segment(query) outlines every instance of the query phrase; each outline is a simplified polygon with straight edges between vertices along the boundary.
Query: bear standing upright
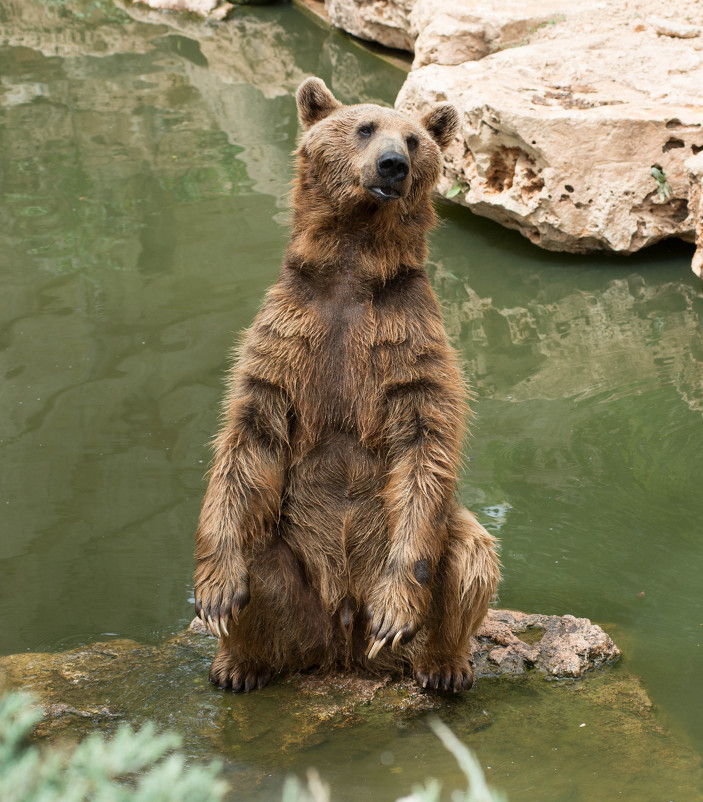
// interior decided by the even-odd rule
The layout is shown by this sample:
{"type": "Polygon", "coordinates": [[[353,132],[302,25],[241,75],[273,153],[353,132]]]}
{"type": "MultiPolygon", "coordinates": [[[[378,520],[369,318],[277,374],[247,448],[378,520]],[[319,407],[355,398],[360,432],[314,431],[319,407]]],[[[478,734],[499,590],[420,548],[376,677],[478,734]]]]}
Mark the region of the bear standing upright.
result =
{"type": "Polygon", "coordinates": [[[413,672],[421,687],[457,691],[472,686],[468,641],[484,617],[500,576],[494,540],[456,500],[456,479],[465,410],[464,387],[425,268],[427,233],[436,221],[429,195],[442,170],[440,150],[452,140],[459,121],[454,107],[441,103],[416,122],[393,110],[370,104],[342,106],[319,79],[309,78],[297,90],[297,105],[304,132],[298,151],[292,232],[279,277],[245,338],[231,381],[196,538],[195,596],[197,613],[220,642],[209,676],[216,685],[246,692],[264,686],[272,675],[309,669],[413,672]]]}

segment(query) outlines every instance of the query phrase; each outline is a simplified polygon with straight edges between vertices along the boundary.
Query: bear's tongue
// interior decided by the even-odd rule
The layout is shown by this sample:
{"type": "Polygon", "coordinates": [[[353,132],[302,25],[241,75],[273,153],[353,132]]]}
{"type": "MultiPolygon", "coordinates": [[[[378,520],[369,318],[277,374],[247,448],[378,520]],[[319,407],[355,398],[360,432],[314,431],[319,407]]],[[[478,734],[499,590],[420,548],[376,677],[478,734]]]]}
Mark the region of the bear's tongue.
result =
{"type": "Polygon", "coordinates": [[[400,197],[400,193],[396,190],[391,187],[374,186],[376,187],[371,187],[371,191],[376,195],[384,200],[391,200],[396,199],[400,197]]]}

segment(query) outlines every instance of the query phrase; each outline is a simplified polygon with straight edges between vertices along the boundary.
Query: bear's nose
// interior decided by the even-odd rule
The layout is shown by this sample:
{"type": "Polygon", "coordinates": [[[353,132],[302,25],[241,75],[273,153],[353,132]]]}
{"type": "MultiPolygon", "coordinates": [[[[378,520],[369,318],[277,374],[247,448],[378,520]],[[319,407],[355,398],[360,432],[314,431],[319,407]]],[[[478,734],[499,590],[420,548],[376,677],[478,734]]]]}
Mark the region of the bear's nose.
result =
{"type": "Polygon", "coordinates": [[[380,177],[391,182],[398,182],[403,180],[409,174],[409,163],[407,158],[404,154],[393,151],[386,151],[377,159],[377,170],[380,177]]]}

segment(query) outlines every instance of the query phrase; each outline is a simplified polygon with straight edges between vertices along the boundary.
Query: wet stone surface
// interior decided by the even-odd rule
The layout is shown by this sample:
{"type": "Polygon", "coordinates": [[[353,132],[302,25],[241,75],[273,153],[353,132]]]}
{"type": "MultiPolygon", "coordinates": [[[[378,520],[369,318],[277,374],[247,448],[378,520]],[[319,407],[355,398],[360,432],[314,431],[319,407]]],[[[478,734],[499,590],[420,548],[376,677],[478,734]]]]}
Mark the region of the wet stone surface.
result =
{"type": "MultiPolygon", "coordinates": [[[[34,693],[46,712],[39,728],[40,736],[69,729],[78,736],[98,726],[109,729],[119,721],[137,722],[154,717],[165,725],[218,740],[219,700],[224,696],[207,683],[207,672],[214,649],[214,639],[206,633],[199,620],[195,618],[187,632],[173,638],[160,647],[145,646],[130,640],[114,640],[56,654],[26,653],[0,658],[0,689],[24,688],[34,693]]],[[[584,618],[532,615],[504,610],[491,610],[475,639],[473,657],[477,680],[525,676],[529,673],[558,678],[583,676],[588,670],[615,661],[621,653],[601,628],[584,618]]],[[[373,677],[350,675],[321,676],[309,673],[272,683],[262,695],[279,698],[278,749],[284,752],[303,748],[323,738],[327,729],[348,725],[369,708],[400,718],[443,707],[448,696],[421,690],[411,679],[399,681],[389,676],[373,677]]],[[[249,743],[269,730],[270,723],[240,706],[235,713],[242,742],[249,743]]]]}
{"type": "MultiPolygon", "coordinates": [[[[339,757],[325,757],[328,751],[351,748],[380,749],[392,733],[400,734],[395,748],[398,761],[412,760],[402,750],[418,750],[418,743],[428,744],[426,714],[439,714],[473,748],[493,748],[526,732],[525,717],[560,734],[560,749],[588,750],[589,736],[600,754],[604,748],[617,755],[617,773],[632,765],[634,789],[647,787],[646,756],[652,749],[658,754],[657,775],[662,782],[672,782],[684,769],[691,780],[690,799],[695,799],[697,757],[661,724],[639,679],[622,671],[616,662],[620,652],[603,630],[586,620],[493,609],[475,639],[474,659],[477,681],[472,692],[458,695],[421,691],[412,680],[395,681],[390,677],[300,675],[271,683],[267,688],[245,696],[217,691],[206,678],[215,647],[214,638],[199,631],[199,621],[158,648],[127,640],[114,640],[56,654],[23,653],[0,658],[0,691],[21,687],[33,693],[46,713],[37,730],[37,738],[75,739],[97,729],[109,735],[122,721],[137,726],[148,720],[183,734],[185,749],[193,761],[218,756],[225,758],[225,774],[236,796],[255,799],[277,792],[276,780],[289,771],[304,771],[308,765],[333,766],[339,757]]],[[[514,743],[508,753],[517,755],[522,748],[534,750],[534,745],[514,743]]]]}

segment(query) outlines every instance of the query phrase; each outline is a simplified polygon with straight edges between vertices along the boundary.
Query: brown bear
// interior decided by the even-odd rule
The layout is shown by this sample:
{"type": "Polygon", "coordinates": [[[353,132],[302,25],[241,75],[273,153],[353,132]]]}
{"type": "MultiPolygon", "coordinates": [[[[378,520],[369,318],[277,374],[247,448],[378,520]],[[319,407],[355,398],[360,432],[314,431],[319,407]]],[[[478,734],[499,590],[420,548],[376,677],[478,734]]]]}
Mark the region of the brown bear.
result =
{"type": "Polygon", "coordinates": [[[472,686],[469,639],[484,617],[500,576],[494,538],[456,501],[456,477],[466,409],[464,384],[425,270],[426,235],[436,220],[429,195],[441,172],[441,150],[452,140],[459,121],[454,107],[441,103],[416,121],[390,109],[370,104],[342,106],[319,79],[309,78],[297,90],[297,105],[304,132],[298,150],[291,237],[279,276],[245,338],[231,377],[224,418],[196,535],[195,597],[197,613],[220,642],[209,676],[217,686],[247,692],[264,686],[271,676],[309,669],[412,673],[423,688],[458,691],[472,686]]]}

